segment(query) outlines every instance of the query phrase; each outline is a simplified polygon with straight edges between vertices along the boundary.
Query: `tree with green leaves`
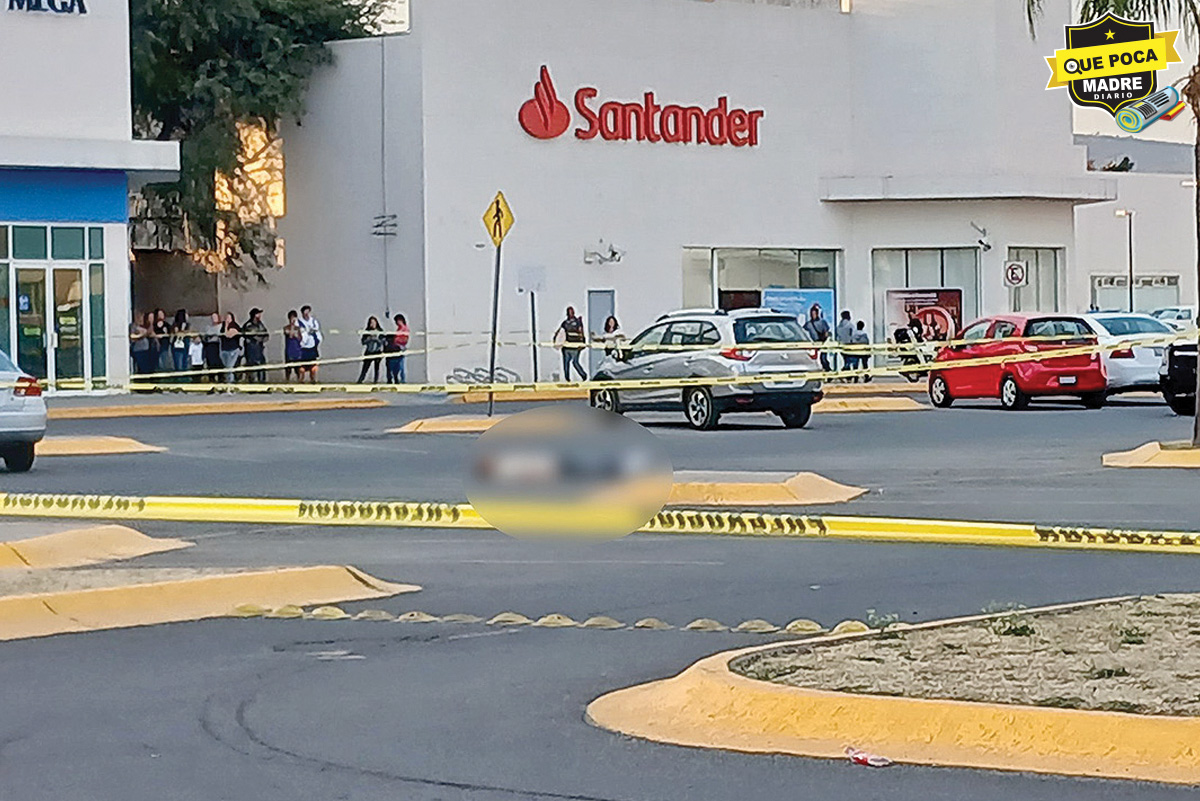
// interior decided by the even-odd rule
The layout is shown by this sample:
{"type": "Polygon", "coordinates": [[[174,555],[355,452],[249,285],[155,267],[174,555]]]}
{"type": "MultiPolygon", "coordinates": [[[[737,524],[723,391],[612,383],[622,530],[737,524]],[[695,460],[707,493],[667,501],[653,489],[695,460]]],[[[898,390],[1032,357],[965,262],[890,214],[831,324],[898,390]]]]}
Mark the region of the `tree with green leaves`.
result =
{"type": "Polygon", "coordinates": [[[327,41],[368,36],[375,33],[387,0],[131,0],[132,91],[135,137],[181,142],[181,175],[177,182],[148,185],[134,206],[153,217],[159,230],[154,239],[174,243],[166,249],[183,249],[236,284],[264,283],[277,262],[277,241],[273,216],[245,211],[255,198],[235,197],[256,184],[248,175],[262,159],[263,153],[248,152],[247,131],[259,134],[248,141],[263,151],[275,145],[279,122],[290,115],[302,115],[306,90],[316,69],[332,60],[327,41]]]}
{"type": "MultiPolygon", "coordinates": [[[[1095,20],[1110,12],[1126,19],[1139,20],[1154,20],[1157,24],[1166,28],[1178,26],[1189,45],[1196,47],[1200,38],[1200,0],[1081,0],[1079,7],[1080,22],[1095,20]]],[[[1200,56],[1183,83],[1181,92],[1196,120],[1200,120],[1200,56]]],[[[1032,35],[1036,36],[1036,26],[1042,15],[1044,0],[1024,0],[1026,14],[1032,35]]],[[[1193,433],[1193,447],[1200,448],[1200,368],[1197,372],[1197,405],[1193,433]]],[[[1200,177],[1200,127],[1197,127],[1194,151],[1195,176],[1200,177]]],[[[1195,200],[1198,228],[1197,252],[1200,253],[1200,186],[1197,186],[1195,200]]],[[[1200,259],[1197,263],[1197,292],[1200,293],[1200,259]]]]}

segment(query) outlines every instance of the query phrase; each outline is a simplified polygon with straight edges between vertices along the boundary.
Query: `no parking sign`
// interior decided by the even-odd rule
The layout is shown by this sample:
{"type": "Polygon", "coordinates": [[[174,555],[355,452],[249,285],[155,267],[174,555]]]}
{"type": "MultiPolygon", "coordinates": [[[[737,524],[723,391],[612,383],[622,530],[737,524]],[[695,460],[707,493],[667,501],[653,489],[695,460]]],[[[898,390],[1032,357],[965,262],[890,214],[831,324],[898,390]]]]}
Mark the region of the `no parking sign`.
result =
{"type": "Polygon", "coordinates": [[[1028,266],[1026,261],[1009,261],[1004,263],[1004,278],[1006,286],[1013,288],[1026,286],[1028,282],[1028,266]]]}

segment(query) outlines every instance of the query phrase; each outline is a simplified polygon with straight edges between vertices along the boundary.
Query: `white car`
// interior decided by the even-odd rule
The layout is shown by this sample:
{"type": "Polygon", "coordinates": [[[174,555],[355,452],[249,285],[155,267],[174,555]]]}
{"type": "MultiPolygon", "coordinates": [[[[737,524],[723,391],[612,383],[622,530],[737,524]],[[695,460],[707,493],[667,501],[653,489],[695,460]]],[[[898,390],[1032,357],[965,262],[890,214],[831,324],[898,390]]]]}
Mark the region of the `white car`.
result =
{"type": "Polygon", "coordinates": [[[1090,314],[1083,316],[1090,328],[1096,333],[1100,345],[1105,348],[1101,354],[1107,377],[1108,393],[1136,391],[1157,391],[1159,387],[1159,369],[1169,339],[1177,334],[1176,330],[1150,315],[1112,312],[1090,314]],[[1129,343],[1128,347],[1112,347],[1122,343],[1129,343]]]}
{"type": "Polygon", "coordinates": [[[1157,309],[1151,312],[1150,315],[1177,330],[1183,331],[1195,328],[1197,324],[1197,306],[1171,306],[1157,309]]]}
{"type": "Polygon", "coordinates": [[[25,472],[31,469],[35,455],[35,444],[45,436],[47,413],[41,387],[36,379],[21,372],[4,352],[0,351],[0,456],[9,472],[25,472]]]}

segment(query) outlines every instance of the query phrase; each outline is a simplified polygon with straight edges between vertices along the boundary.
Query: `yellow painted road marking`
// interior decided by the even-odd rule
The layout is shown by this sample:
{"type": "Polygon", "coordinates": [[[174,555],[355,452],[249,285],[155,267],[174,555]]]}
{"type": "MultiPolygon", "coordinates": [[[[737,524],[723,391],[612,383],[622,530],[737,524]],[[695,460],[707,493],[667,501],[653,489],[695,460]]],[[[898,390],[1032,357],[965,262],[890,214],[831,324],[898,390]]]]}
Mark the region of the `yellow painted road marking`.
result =
{"type": "Polygon", "coordinates": [[[37,443],[36,448],[36,455],[42,457],[112,455],[165,452],[166,448],[146,444],[131,438],[112,436],[50,436],[37,443]]]}
{"type": "Polygon", "coordinates": [[[1151,442],[1130,451],[1105,454],[1102,460],[1104,467],[1127,468],[1187,468],[1196,469],[1200,468],[1200,449],[1192,447],[1189,441],[1174,443],[1151,442]]]}
{"type": "Polygon", "coordinates": [[[48,417],[52,420],[98,419],[252,413],[311,411],[375,408],[388,406],[387,402],[379,398],[356,398],[352,399],[311,399],[289,400],[163,403],[149,402],[139,404],[99,407],[51,407],[48,411],[48,417]]]}
{"type": "Polygon", "coordinates": [[[847,502],[867,493],[866,489],[844,485],[811,472],[802,472],[790,476],[782,475],[769,480],[772,476],[752,473],[717,473],[678,471],[668,502],[672,506],[781,506],[834,504],[847,502]]]}
{"type": "Polygon", "coordinates": [[[36,569],[65,568],[129,559],[146,555],[191,547],[195,544],[178,538],[151,538],[133,529],[118,525],[102,525],[80,529],[74,529],[31,538],[0,543],[0,568],[32,568],[36,569]]]}
{"type": "Polygon", "coordinates": [[[16,596],[0,598],[0,641],[65,633],[141,626],[228,616],[238,603],[270,609],[291,605],[304,605],[379,598],[419,591],[419,586],[386,582],[347,566],[321,566],[255,571],[160,582],[16,596]]]}

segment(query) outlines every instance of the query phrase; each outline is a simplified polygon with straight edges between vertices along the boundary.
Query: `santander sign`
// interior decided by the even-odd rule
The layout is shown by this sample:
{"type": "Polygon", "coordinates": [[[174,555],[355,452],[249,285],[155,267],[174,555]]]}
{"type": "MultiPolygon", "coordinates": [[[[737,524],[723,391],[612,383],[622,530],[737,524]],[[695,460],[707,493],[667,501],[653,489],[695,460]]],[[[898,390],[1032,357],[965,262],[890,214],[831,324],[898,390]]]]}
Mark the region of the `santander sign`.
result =
{"type": "MultiPolygon", "coordinates": [[[[574,131],[575,138],[590,141],[598,136],[607,141],[633,141],[706,144],[717,146],[752,147],[759,145],[759,125],[766,112],[729,107],[728,96],[721,96],[711,108],[672,104],[660,105],[653,91],[646,91],[641,102],[606,101],[597,105],[598,89],[584,86],[574,93],[574,107],[583,124],[574,131]]],[[[553,139],[565,133],[571,125],[572,113],[558,96],[547,66],[543,65],[531,99],[526,101],[519,110],[518,122],[529,135],[539,139],[553,139]]]]}

